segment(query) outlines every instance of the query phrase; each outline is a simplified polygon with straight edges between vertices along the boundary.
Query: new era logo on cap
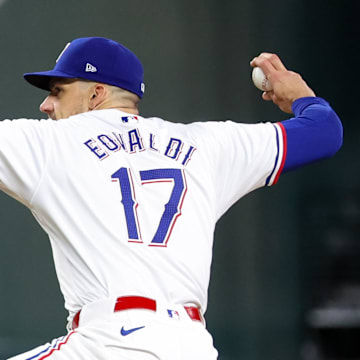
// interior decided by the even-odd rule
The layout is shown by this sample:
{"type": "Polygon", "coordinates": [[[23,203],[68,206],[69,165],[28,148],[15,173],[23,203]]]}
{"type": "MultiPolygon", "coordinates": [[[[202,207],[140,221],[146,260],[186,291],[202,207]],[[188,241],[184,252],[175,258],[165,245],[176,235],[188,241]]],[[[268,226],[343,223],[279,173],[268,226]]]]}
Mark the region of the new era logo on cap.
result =
{"type": "Polygon", "coordinates": [[[85,68],[85,72],[93,72],[91,73],[97,72],[97,68],[91,64],[89,63],[87,63],[85,68]]]}

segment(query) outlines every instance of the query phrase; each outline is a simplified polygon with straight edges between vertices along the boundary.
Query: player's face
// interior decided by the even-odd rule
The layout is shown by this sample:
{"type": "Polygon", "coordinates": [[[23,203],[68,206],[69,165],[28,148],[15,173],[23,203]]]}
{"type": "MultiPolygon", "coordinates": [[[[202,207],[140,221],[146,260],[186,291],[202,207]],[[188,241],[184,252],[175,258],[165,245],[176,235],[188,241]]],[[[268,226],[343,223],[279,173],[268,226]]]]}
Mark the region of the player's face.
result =
{"type": "Polygon", "coordinates": [[[50,83],[50,94],[45,99],[40,106],[40,111],[45,112],[52,120],[57,120],[88,111],[89,111],[88,104],[88,87],[84,86],[83,82],[75,79],[68,79],[54,78],[50,83]]]}

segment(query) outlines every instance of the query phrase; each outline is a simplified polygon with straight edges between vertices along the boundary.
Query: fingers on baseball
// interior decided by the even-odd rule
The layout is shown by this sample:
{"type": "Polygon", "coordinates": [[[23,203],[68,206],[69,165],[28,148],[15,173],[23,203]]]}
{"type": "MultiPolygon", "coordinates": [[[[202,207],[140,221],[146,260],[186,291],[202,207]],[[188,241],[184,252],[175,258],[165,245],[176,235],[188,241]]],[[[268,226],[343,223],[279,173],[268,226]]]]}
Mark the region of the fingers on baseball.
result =
{"type": "Polygon", "coordinates": [[[287,70],[277,54],[271,53],[263,53],[259,55],[267,59],[273,66],[275,70],[281,71],[285,71],[287,70]]]}
{"type": "Polygon", "coordinates": [[[250,62],[251,66],[258,66],[263,70],[265,74],[268,78],[270,80],[269,78],[274,72],[279,71],[287,71],[286,67],[284,65],[280,59],[276,54],[263,52],[265,53],[261,53],[258,57],[256,57],[250,62]]]}

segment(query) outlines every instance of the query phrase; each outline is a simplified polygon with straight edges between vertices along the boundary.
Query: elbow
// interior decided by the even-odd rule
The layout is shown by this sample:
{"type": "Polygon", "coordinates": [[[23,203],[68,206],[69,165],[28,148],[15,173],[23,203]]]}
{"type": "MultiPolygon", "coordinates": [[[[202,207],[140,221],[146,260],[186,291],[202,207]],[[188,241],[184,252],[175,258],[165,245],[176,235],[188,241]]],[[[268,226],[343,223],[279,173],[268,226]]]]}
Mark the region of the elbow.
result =
{"type": "Polygon", "coordinates": [[[332,144],[329,148],[329,157],[335,155],[341,148],[343,144],[343,127],[341,121],[338,116],[334,113],[333,114],[333,118],[331,119],[332,123],[331,131],[329,131],[329,144],[332,144]]]}

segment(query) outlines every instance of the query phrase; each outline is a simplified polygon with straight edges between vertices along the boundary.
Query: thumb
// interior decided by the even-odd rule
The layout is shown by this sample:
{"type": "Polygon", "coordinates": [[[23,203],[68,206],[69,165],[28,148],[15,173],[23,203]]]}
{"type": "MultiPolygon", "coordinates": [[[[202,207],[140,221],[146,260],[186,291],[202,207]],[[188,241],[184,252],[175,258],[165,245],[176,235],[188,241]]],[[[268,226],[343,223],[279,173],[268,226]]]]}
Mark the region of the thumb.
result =
{"type": "Polygon", "coordinates": [[[263,92],[262,96],[263,100],[267,101],[271,101],[274,95],[274,92],[272,91],[266,91],[268,92],[263,92]]]}

